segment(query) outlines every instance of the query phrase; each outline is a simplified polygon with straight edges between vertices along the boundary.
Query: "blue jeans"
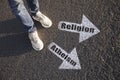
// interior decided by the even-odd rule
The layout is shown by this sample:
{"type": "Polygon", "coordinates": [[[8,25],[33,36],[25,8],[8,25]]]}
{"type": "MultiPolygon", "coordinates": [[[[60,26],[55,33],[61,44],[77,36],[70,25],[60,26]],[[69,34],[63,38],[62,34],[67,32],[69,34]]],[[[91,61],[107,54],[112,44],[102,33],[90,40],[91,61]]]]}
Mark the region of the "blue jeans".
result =
{"type": "MultiPolygon", "coordinates": [[[[25,27],[25,30],[28,32],[32,32],[36,30],[36,28],[32,19],[26,8],[25,8],[23,0],[8,0],[10,6],[14,15],[22,22],[25,27]]],[[[26,0],[28,4],[28,6],[30,9],[31,15],[35,15],[38,10],[39,12],[39,4],[38,0],[26,0]]]]}

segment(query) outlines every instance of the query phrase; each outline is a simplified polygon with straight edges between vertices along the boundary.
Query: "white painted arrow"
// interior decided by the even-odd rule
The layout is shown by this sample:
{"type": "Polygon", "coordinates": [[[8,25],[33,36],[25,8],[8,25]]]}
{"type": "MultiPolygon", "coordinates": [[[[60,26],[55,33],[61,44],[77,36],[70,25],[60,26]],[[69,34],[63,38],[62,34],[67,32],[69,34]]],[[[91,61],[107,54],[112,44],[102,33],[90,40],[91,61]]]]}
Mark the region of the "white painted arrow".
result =
{"type": "Polygon", "coordinates": [[[82,23],[80,24],[63,21],[60,21],[58,27],[58,29],[65,31],[71,32],[78,33],[80,34],[79,41],[80,42],[81,42],[88,39],[89,38],[96,34],[100,32],[100,30],[87,18],[84,14],[82,18],[82,23]]]}
{"type": "Polygon", "coordinates": [[[63,62],[60,66],[59,69],[81,69],[80,63],[77,55],[76,48],[74,48],[70,54],[65,51],[56,44],[53,42],[48,46],[48,47],[51,52],[53,53],[62,60],[63,60],[63,62]]]}

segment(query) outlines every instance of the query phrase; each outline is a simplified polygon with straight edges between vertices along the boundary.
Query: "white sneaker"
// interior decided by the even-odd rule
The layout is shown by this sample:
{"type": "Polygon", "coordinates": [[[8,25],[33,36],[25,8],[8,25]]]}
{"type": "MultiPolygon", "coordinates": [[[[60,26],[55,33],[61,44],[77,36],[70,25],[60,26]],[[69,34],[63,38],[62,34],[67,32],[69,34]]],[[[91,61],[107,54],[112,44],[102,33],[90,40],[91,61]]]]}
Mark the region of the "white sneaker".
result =
{"type": "Polygon", "coordinates": [[[43,42],[39,37],[37,31],[33,31],[35,32],[28,33],[28,36],[31,42],[33,48],[37,51],[38,51],[42,50],[44,45],[43,42]]]}
{"type": "Polygon", "coordinates": [[[52,21],[46,16],[39,11],[36,13],[36,16],[33,16],[33,19],[40,22],[41,23],[43,27],[48,28],[52,26],[52,21]]]}

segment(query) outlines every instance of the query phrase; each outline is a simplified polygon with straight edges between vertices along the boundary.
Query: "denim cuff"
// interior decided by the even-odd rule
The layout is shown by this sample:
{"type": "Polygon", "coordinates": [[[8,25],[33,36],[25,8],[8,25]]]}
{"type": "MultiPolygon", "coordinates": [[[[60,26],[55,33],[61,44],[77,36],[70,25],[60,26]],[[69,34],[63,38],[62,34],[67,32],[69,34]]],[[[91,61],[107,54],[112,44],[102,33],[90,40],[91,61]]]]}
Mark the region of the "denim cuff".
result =
{"type": "Polygon", "coordinates": [[[30,10],[32,16],[35,16],[36,14],[39,10],[32,11],[30,10]]]}
{"type": "Polygon", "coordinates": [[[37,30],[38,29],[34,26],[35,27],[32,27],[29,29],[28,30],[29,33],[31,33],[37,30]]]}

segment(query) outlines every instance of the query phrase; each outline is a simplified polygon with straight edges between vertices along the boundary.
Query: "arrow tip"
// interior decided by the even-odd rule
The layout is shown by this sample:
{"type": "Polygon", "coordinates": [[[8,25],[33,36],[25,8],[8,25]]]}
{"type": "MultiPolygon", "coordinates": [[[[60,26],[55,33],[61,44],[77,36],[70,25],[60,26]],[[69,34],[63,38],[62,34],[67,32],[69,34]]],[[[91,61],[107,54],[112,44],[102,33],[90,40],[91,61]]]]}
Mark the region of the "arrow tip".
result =
{"type": "Polygon", "coordinates": [[[67,60],[69,59],[69,62],[65,60],[63,62],[60,66],[59,69],[81,69],[80,63],[78,57],[76,50],[76,48],[74,48],[70,54],[67,56],[69,56],[67,60]]]}
{"type": "Polygon", "coordinates": [[[99,33],[101,31],[87,18],[83,13],[82,24],[83,25],[85,30],[87,31],[85,32],[80,32],[79,42],[81,42],[93,36],[94,35],[99,33]]]}

